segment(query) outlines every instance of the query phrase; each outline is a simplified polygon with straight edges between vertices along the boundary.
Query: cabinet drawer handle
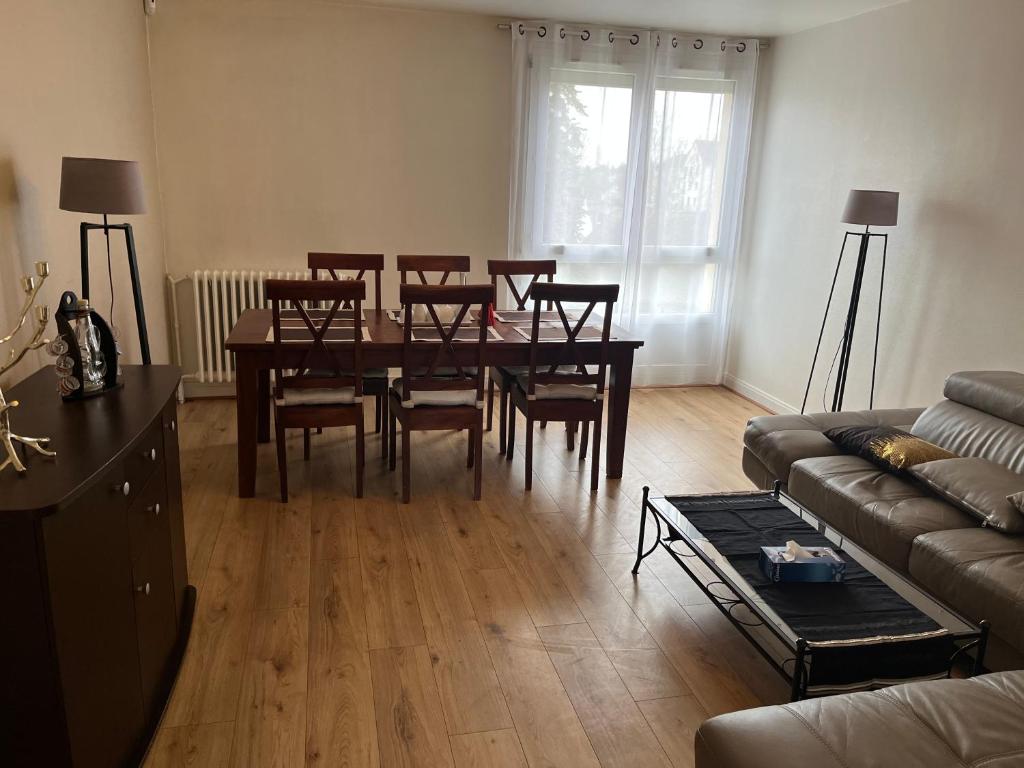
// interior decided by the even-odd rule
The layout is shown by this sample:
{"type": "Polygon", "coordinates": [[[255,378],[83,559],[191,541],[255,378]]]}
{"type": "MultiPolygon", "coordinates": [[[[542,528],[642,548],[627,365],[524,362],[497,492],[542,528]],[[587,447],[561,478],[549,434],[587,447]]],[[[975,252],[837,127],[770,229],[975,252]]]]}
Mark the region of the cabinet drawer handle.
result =
{"type": "Polygon", "coordinates": [[[172,419],[169,423],[168,428],[173,432],[177,431],[176,430],[176,421],[172,419]]]}
{"type": "Polygon", "coordinates": [[[157,458],[157,452],[155,448],[151,448],[142,452],[141,454],[143,458],[149,458],[150,460],[155,462],[157,458]]]}
{"type": "Polygon", "coordinates": [[[138,586],[134,589],[138,592],[148,596],[151,590],[150,583],[147,581],[144,585],[138,586]]]}
{"type": "Polygon", "coordinates": [[[161,507],[159,503],[157,503],[149,507],[148,506],[148,511],[152,512],[155,516],[159,516],[161,511],[161,507]]]}
{"type": "Polygon", "coordinates": [[[113,486],[113,490],[115,493],[120,492],[127,497],[130,493],[130,483],[126,481],[122,484],[116,484],[113,486]]]}

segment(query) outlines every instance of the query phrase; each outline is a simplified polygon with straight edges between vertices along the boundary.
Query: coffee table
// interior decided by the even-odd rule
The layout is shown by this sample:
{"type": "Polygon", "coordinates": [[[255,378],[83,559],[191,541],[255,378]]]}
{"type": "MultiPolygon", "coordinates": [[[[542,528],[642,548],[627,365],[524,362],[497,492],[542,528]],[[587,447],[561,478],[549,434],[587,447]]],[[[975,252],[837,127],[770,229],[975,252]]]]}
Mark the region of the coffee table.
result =
{"type": "Polygon", "coordinates": [[[955,665],[973,651],[969,674],[981,673],[988,635],[988,622],[973,623],[849,540],[777,488],[770,492],[657,497],[645,486],[635,575],[642,561],[660,547],[680,566],[739,631],[790,684],[791,699],[878,688],[908,681],[949,676],[955,665]],[[805,546],[831,546],[847,563],[847,580],[841,584],[771,583],[756,570],[756,558],[761,546],[783,546],[788,537],[805,546]],[[648,548],[645,541],[648,518],[654,522],[658,536],[648,548]]]}

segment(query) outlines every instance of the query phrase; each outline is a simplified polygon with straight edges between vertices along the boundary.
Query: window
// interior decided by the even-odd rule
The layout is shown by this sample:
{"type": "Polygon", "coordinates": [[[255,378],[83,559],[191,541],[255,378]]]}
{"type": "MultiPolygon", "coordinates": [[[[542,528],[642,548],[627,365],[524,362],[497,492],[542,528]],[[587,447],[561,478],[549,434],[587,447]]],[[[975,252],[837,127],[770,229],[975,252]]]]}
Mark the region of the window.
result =
{"type": "Polygon", "coordinates": [[[620,283],[616,322],[644,338],[637,383],[716,383],[721,377],[730,288],[745,178],[757,54],[756,42],[681,38],[668,33],[631,33],[613,30],[570,30],[564,27],[550,35],[545,28],[513,24],[518,95],[509,251],[514,258],[557,258],[559,281],[620,283]]]}

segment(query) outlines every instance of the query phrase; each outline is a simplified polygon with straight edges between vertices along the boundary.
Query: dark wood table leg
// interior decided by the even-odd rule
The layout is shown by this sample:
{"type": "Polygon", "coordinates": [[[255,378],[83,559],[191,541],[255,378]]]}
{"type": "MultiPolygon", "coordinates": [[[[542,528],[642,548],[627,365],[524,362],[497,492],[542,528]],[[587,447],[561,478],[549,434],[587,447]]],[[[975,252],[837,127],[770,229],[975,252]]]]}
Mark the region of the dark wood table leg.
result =
{"type": "Polygon", "coordinates": [[[245,354],[236,354],[236,395],[237,429],[238,493],[240,498],[252,498],[255,494],[255,482],[257,455],[259,392],[260,387],[258,370],[250,356],[245,354]]]}
{"type": "Polygon", "coordinates": [[[608,411],[608,431],[606,443],[606,477],[615,479],[622,478],[634,352],[631,347],[617,351],[610,368],[608,411]]]}
{"type": "Polygon", "coordinates": [[[257,373],[258,377],[257,430],[257,439],[259,443],[270,443],[270,369],[261,369],[257,373]]]}

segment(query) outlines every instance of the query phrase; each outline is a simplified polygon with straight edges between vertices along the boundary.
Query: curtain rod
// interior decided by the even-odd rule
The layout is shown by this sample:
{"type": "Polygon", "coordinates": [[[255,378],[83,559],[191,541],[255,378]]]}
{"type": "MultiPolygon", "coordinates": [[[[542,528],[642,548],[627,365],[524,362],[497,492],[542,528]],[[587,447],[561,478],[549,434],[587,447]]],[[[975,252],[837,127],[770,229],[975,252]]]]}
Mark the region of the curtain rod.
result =
{"type": "MultiPolygon", "coordinates": [[[[574,29],[561,26],[562,37],[568,36],[579,37],[585,41],[591,37],[589,29],[574,29]]],[[[543,26],[536,27],[524,26],[522,30],[533,32],[547,32],[547,28],[543,26]]],[[[510,30],[514,27],[508,22],[496,24],[497,28],[503,30],[510,30]]],[[[726,45],[733,46],[746,42],[741,40],[731,40],[727,38],[724,41],[726,45]]],[[[758,48],[763,49],[770,47],[769,41],[758,39],[758,48]]],[[[682,35],[700,37],[702,36],[696,33],[675,33],[682,35]]],[[[628,34],[630,35],[622,35],[627,37],[635,35],[635,31],[628,34]]],[[[702,35],[705,37],[720,37],[716,35],[702,35]]],[[[659,30],[644,30],[651,32],[655,32],[659,30]]],[[[610,34],[614,40],[614,32],[610,34]]]]}

